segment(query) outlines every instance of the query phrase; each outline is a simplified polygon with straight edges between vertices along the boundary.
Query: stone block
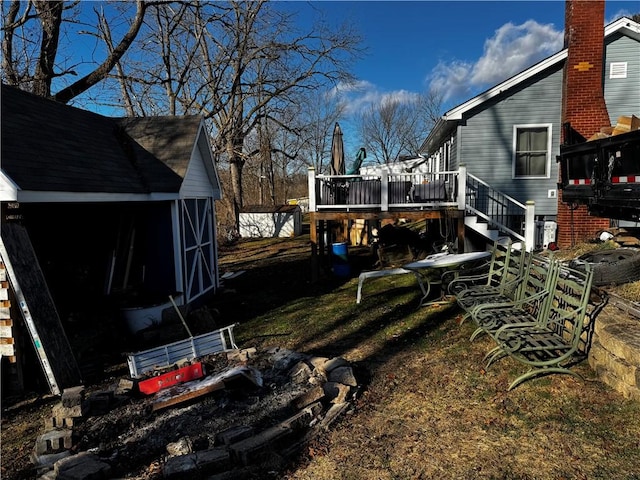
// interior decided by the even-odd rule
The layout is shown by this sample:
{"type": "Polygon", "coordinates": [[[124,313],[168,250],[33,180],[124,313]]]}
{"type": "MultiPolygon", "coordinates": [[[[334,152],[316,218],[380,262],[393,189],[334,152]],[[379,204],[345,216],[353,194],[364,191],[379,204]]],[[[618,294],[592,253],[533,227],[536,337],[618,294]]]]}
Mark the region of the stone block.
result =
{"type": "Polygon", "coordinates": [[[103,391],[94,393],[87,397],[83,405],[86,415],[96,416],[103,415],[109,412],[114,398],[114,391],[103,391]]]}
{"type": "Polygon", "coordinates": [[[171,456],[176,456],[189,454],[193,452],[193,447],[191,439],[187,437],[181,437],[178,441],[167,444],[166,449],[167,453],[171,456]]]}
{"type": "Polygon", "coordinates": [[[291,370],[289,375],[291,379],[294,383],[301,384],[308,383],[313,373],[309,366],[306,362],[302,361],[297,363],[291,370]]]}
{"type": "Polygon", "coordinates": [[[243,349],[239,350],[235,350],[231,351],[226,354],[228,360],[232,362],[245,363],[255,355],[257,350],[253,347],[251,348],[243,349]]]}
{"type": "Polygon", "coordinates": [[[72,446],[72,430],[52,430],[37,437],[34,449],[36,455],[39,455],[52,453],[56,453],[62,450],[69,450],[72,446]]]}
{"type": "Polygon", "coordinates": [[[179,479],[186,478],[190,476],[199,476],[221,471],[226,470],[231,466],[230,459],[230,455],[226,448],[219,448],[210,449],[185,455],[170,457],[166,462],[163,468],[163,474],[164,478],[172,478],[179,479]]]}
{"type": "Polygon", "coordinates": [[[52,469],[54,464],[59,461],[72,455],[70,451],[66,450],[58,453],[50,454],[46,454],[40,455],[33,453],[30,457],[32,464],[39,470],[48,470],[52,469]]]}
{"type": "Polygon", "coordinates": [[[329,382],[335,382],[354,387],[357,386],[357,381],[350,366],[344,366],[336,368],[329,373],[328,378],[329,382]]]}
{"type": "Polygon", "coordinates": [[[230,445],[250,437],[256,432],[252,426],[235,426],[227,429],[221,432],[216,435],[216,440],[217,444],[230,445]]]}
{"type": "Polygon", "coordinates": [[[227,470],[231,465],[231,459],[230,454],[226,447],[216,447],[216,448],[195,452],[196,462],[196,466],[200,472],[206,474],[227,470]]]}
{"type": "Polygon", "coordinates": [[[346,401],[349,394],[351,390],[350,386],[341,383],[333,382],[326,382],[323,386],[325,397],[329,402],[334,403],[343,403],[346,401]]]}
{"type": "Polygon", "coordinates": [[[57,403],[52,409],[52,416],[58,418],[79,418],[83,416],[83,409],[81,405],[76,405],[72,407],[66,407],[61,403],[57,403]]]}
{"type": "Polygon", "coordinates": [[[232,457],[245,466],[256,464],[268,459],[272,453],[276,451],[286,438],[292,435],[292,429],[279,425],[267,429],[249,438],[236,443],[230,446],[230,450],[232,457]]]}
{"type": "Polygon", "coordinates": [[[609,351],[628,362],[629,364],[639,366],[640,364],[640,328],[631,328],[627,325],[621,324],[611,324],[600,330],[598,337],[600,344],[609,351]]]}
{"type": "Polygon", "coordinates": [[[59,461],[54,466],[54,471],[57,475],[57,480],[105,480],[111,478],[111,466],[94,454],[83,452],[59,461]]]}
{"type": "Polygon", "coordinates": [[[638,377],[640,373],[637,367],[628,363],[623,359],[616,356],[607,350],[598,342],[594,342],[591,347],[590,352],[590,358],[589,362],[591,367],[595,370],[602,369],[610,371],[623,382],[631,386],[638,386],[638,377]]]}
{"type": "Polygon", "coordinates": [[[163,477],[168,479],[175,478],[185,478],[193,474],[197,469],[196,458],[195,454],[191,454],[178,456],[168,458],[163,467],[163,477]]]}
{"type": "Polygon", "coordinates": [[[305,409],[296,414],[280,423],[280,426],[294,430],[300,430],[309,427],[311,422],[314,418],[314,414],[310,408],[305,409]]]}
{"type": "Polygon", "coordinates": [[[292,402],[293,406],[298,409],[301,409],[311,404],[320,400],[324,397],[324,391],[323,387],[318,385],[312,388],[308,391],[295,398],[292,402]]]}
{"type": "Polygon", "coordinates": [[[339,367],[349,366],[349,362],[345,359],[341,357],[334,357],[326,362],[323,367],[325,371],[329,373],[339,367]]]}
{"type": "Polygon", "coordinates": [[[346,411],[350,404],[346,403],[339,404],[335,402],[327,412],[325,416],[319,424],[319,428],[324,429],[328,429],[337,419],[341,415],[346,411]]]}
{"type": "Polygon", "coordinates": [[[74,424],[74,419],[71,417],[52,417],[45,419],[45,431],[47,432],[52,430],[63,429],[72,429],[74,424]]]}
{"type": "Polygon", "coordinates": [[[622,394],[624,398],[636,400],[640,400],[640,389],[632,386],[622,381],[617,377],[610,371],[603,369],[599,369],[598,376],[602,382],[609,386],[618,392],[622,394]]]}
{"type": "Polygon", "coordinates": [[[77,387],[68,388],[64,389],[61,398],[61,402],[64,407],[71,408],[81,405],[84,398],[84,392],[85,390],[83,386],[75,386],[77,387]]]}
{"type": "Polygon", "coordinates": [[[115,395],[126,395],[131,393],[134,387],[134,381],[127,379],[120,379],[115,389],[115,395]]]}

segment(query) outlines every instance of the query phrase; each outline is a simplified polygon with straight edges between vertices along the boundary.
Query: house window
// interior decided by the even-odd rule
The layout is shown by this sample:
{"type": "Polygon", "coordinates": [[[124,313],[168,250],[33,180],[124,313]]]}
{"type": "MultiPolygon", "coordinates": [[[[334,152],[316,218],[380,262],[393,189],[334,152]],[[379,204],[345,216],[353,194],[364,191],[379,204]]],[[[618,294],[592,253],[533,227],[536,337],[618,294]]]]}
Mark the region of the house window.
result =
{"type": "Polygon", "coordinates": [[[549,178],[551,142],[551,124],[543,125],[514,125],[514,142],[513,175],[514,178],[549,178]]]}
{"type": "Polygon", "coordinates": [[[619,78],[627,78],[627,62],[612,62],[610,65],[610,79],[619,78]]]}

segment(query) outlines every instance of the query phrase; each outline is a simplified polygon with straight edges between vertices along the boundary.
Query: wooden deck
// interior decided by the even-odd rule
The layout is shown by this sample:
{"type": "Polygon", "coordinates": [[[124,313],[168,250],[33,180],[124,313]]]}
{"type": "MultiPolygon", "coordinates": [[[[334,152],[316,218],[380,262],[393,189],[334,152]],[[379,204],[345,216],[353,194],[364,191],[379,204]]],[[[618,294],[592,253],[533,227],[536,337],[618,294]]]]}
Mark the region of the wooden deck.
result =
{"type": "Polygon", "coordinates": [[[357,220],[364,220],[371,226],[378,226],[389,221],[396,223],[401,219],[412,221],[431,220],[455,220],[458,243],[458,251],[462,252],[464,248],[465,175],[459,171],[428,173],[389,173],[384,171],[379,175],[346,175],[338,176],[316,175],[312,168],[309,172],[309,188],[310,232],[312,247],[312,276],[314,280],[318,277],[320,263],[326,251],[326,242],[349,242],[349,226],[357,220]]]}

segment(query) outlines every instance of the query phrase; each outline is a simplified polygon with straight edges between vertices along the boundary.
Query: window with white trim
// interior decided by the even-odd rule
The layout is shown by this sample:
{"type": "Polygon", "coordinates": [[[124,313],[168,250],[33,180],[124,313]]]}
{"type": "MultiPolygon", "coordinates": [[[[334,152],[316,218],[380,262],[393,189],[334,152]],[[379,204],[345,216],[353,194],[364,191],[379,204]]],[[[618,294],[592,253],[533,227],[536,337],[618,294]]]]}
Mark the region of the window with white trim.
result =
{"type": "Polygon", "coordinates": [[[533,124],[531,125],[514,125],[513,153],[513,178],[549,178],[550,174],[551,142],[552,124],[533,124]]]}

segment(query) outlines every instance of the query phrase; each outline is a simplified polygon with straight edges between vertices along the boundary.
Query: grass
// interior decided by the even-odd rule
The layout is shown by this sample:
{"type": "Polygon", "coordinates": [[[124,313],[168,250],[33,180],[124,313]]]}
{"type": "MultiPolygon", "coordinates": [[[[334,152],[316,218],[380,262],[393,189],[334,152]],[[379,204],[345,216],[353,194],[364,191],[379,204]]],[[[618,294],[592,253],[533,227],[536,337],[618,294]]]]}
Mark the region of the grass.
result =
{"type": "Polygon", "coordinates": [[[351,362],[363,386],[354,403],[354,409],[299,456],[281,477],[288,480],[446,479],[640,479],[640,406],[639,402],[628,400],[597,380],[586,361],[573,368],[584,377],[584,381],[562,374],[530,380],[509,393],[506,386],[525,369],[509,359],[503,359],[484,372],[482,358],[491,345],[489,338],[468,342],[473,328],[470,323],[458,324],[459,311],[454,307],[431,307],[418,309],[419,292],[411,275],[383,278],[366,283],[362,304],[356,305],[357,272],[369,266],[366,252],[355,249],[350,252],[354,277],[343,281],[325,274],[317,284],[310,283],[310,249],[307,238],[243,241],[222,251],[220,268],[230,270],[246,269],[246,273],[226,285],[235,290],[216,304],[222,317],[241,322],[235,330],[239,347],[279,347],[329,357],[342,356],[351,362]]]}

